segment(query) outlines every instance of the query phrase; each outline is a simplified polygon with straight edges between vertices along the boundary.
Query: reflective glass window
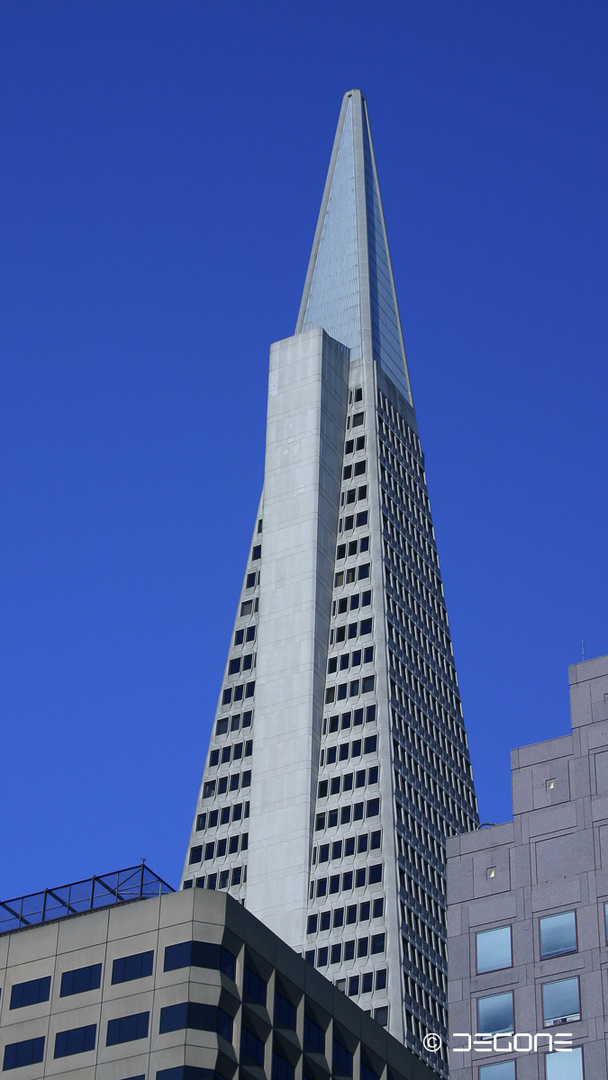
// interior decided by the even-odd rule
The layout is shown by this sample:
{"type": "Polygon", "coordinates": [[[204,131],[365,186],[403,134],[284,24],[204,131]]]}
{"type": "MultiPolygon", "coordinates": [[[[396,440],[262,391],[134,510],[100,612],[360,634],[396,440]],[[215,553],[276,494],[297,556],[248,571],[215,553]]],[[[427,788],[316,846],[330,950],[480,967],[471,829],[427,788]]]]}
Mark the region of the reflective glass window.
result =
{"type": "Polygon", "coordinates": [[[580,1019],[579,981],[577,977],[573,977],[543,984],[542,989],[543,1013],[544,1026],[550,1026],[563,1022],[576,1020],[580,1019]]]}
{"type": "Polygon", "coordinates": [[[539,920],[540,934],[540,949],[541,959],[544,959],[576,951],[577,947],[576,934],[576,922],[574,910],[544,917],[539,920]]]}
{"type": "Polygon", "coordinates": [[[575,1047],[570,1052],[556,1051],[545,1054],[545,1080],[583,1080],[583,1052],[581,1047],[575,1047]]]}
{"type": "Polygon", "coordinates": [[[478,1018],[478,1025],[477,1029],[480,1033],[491,1034],[513,1031],[513,992],[506,992],[479,998],[477,1002],[478,1018]]]}
{"type": "Polygon", "coordinates": [[[515,1063],[512,1059],[511,1061],[498,1062],[494,1064],[480,1065],[479,1070],[479,1080],[515,1080],[515,1063]]]}
{"type": "Polygon", "coordinates": [[[512,967],[511,938],[511,926],[506,926],[490,930],[478,932],[476,938],[477,974],[512,967]]]}

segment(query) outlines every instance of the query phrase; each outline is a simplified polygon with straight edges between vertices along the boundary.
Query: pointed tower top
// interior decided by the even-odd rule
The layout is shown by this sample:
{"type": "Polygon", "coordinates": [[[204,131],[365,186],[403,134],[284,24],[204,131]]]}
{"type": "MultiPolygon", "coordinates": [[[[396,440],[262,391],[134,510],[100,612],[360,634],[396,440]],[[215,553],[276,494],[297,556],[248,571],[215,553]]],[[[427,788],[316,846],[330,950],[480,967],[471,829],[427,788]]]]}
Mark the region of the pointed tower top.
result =
{"type": "Polygon", "coordinates": [[[365,99],[359,89],[344,94],[295,333],[320,325],[333,337],[350,348],[352,360],[365,356],[375,359],[409,402],[413,404],[378,182],[365,99]]]}

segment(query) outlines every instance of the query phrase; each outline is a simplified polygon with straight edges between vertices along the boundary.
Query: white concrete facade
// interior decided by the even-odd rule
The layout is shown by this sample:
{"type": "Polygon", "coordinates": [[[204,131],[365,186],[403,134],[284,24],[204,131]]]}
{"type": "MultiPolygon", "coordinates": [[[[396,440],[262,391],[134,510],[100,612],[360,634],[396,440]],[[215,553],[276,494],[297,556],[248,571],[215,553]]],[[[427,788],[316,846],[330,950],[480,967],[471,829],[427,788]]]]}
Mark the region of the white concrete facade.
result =
{"type": "Polygon", "coordinates": [[[304,940],[313,829],[313,801],[317,778],[337,526],[344,429],[348,394],[348,352],[318,328],[276,344],[271,348],[264,489],[260,611],[257,656],[257,680],[251,816],[254,823],[249,848],[247,906],[288,943],[298,948],[304,940]]]}

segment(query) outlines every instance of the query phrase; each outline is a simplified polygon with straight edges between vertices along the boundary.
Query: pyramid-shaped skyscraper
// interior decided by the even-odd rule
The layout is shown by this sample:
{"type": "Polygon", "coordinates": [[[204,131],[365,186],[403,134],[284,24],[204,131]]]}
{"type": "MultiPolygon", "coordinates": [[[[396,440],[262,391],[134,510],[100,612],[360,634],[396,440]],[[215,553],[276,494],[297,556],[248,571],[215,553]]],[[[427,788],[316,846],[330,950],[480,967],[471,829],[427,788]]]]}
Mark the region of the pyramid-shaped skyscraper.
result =
{"type": "Polygon", "coordinates": [[[182,886],[226,889],[399,1038],[443,1073],[445,1058],[425,1052],[421,1039],[429,1030],[445,1036],[447,983],[445,837],[478,826],[477,809],[421,451],[404,349],[365,99],[356,89],[344,96],[295,335],[271,346],[264,482],[185,864],[182,886]]]}

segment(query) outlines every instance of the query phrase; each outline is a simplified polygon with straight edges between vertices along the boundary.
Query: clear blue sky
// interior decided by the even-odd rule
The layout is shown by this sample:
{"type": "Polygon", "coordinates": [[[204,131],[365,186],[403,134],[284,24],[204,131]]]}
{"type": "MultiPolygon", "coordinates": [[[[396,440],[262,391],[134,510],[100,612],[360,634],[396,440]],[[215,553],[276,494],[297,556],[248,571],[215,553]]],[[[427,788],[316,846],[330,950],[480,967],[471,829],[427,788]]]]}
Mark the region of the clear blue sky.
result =
{"type": "Polygon", "coordinates": [[[496,821],[510,817],[509,749],[569,731],[567,665],[582,658],[608,653],[607,534],[606,196],[608,7],[602,2],[464,0],[277,3],[5,0],[0,9],[0,104],[2,109],[0,347],[0,684],[2,849],[0,895],[4,898],[135,863],[142,857],[173,884],[179,879],[262,479],[268,349],[294,327],[341,97],[356,85],[367,97],[482,819],[496,821]]]}

